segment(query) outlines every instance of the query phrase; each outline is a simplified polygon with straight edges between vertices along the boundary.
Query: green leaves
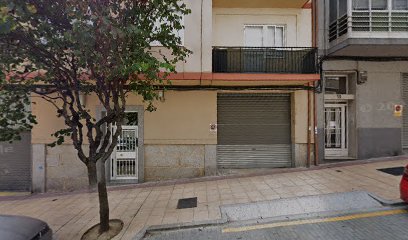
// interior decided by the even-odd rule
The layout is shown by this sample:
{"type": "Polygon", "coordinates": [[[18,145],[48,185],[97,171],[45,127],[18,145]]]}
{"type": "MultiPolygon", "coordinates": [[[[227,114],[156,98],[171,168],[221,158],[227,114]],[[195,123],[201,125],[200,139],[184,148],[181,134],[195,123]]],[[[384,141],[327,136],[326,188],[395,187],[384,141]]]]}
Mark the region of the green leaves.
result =
{"type": "Polygon", "coordinates": [[[65,142],[65,137],[69,137],[72,133],[72,129],[68,128],[66,129],[62,129],[55,132],[55,133],[51,135],[56,138],[56,141],[53,142],[47,145],[50,147],[55,147],[61,145],[65,142]]]}
{"type": "Polygon", "coordinates": [[[15,88],[11,90],[1,90],[0,93],[0,141],[6,141],[11,142],[21,140],[20,134],[24,132],[32,130],[33,125],[37,123],[35,116],[32,115],[29,110],[29,99],[26,92],[22,89],[15,88]]]}
{"type": "Polygon", "coordinates": [[[58,116],[64,119],[67,128],[56,132],[54,145],[62,144],[65,137],[69,136],[80,145],[85,135],[90,143],[95,140],[94,134],[101,125],[97,125],[98,119],[79,101],[78,92],[97,96],[100,105],[105,107],[110,114],[109,122],[119,121],[127,104],[125,96],[131,92],[142,96],[149,111],[155,110],[154,103],[158,98],[156,90],[164,88],[165,80],[169,73],[176,72],[175,64],[186,59],[190,51],[181,46],[182,40],[177,33],[184,28],[183,17],[191,12],[180,0],[148,0],[138,1],[130,0],[108,1],[58,0],[0,0],[0,73],[1,102],[0,107],[0,140],[10,140],[17,139],[18,133],[31,129],[36,120],[27,107],[30,103],[28,96],[34,92],[58,109],[58,116]],[[160,43],[161,47],[155,47],[152,43],[160,43]],[[11,78],[3,73],[14,74],[11,78]],[[14,86],[6,91],[5,86],[14,86]],[[15,100],[17,95],[20,100],[15,100]]]}

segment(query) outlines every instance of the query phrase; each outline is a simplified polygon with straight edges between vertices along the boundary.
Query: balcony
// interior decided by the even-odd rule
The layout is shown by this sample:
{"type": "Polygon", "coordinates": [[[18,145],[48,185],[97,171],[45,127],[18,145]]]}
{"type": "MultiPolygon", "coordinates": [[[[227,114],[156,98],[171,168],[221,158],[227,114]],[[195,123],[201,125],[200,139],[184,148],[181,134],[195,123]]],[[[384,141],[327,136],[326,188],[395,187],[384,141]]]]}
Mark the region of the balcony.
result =
{"type": "Polygon", "coordinates": [[[269,73],[292,74],[313,74],[318,73],[317,62],[317,48],[287,47],[272,48],[270,47],[213,47],[213,73],[269,73]]]}
{"type": "Polygon", "coordinates": [[[350,9],[349,14],[345,14],[329,24],[329,54],[335,56],[355,56],[378,57],[404,57],[408,56],[408,10],[354,10],[350,9]]]}

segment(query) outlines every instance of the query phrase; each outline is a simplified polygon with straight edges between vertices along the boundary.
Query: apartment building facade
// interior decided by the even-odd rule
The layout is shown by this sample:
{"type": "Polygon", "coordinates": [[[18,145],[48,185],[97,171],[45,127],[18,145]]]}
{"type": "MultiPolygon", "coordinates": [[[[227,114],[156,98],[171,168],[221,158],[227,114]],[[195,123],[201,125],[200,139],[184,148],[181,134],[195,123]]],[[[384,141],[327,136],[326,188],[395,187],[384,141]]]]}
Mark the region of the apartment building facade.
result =
{"type": "MultiPolygon", "coordinates": [[[[279,1],[259,0],[252,1],[200,0],[185,0],[192,13],[184,18],[185,29],[181,34],[185,46],[193,52],[187,61],[177,65],[177,73],[169,77],[172,82],[171,89],[161,93],[161,101],[156,101],[157,112],[146,112],[142,99],[136,95],[128,96],[127,119],[120,141],[106,169],[109,184],[138,183],[148,181],[205,176],[228,173],[233,171],[306,166],[310,163],[314,140],[313,87],[320,78],[317,65],[317,50],[312,43],[312,9],[306,0],[279,1]]],[[[87,174],[85,165],[78,160],[71,142],[52,148],[46,145],[53,141],[52,133],[64,126],[63,120],[57,118],[53,107],[37,98],[33,98],[32,112],[38,117],[38,123],[31,132],[31,169],[25,173],[31,175],[33,191],[69,191],[87,186],[87,174]]],[[[84,96],[84,104],[97,116],[102,116],[105,112],[94,95],[84,96]]]]}
{"type": "Polygon", "coordinates": [[[318,125],[320,152],[321,159],[361,159],[400,155],[408,145],[408,117],[406,104],[408,99],[407,77],[408,67],[408,1],[396,0],[318,0],[318,37],[323,83],[316,107],[318,112],[318,125]],[[401,107],[405,107],[402,116],[398,111],[401,107]]]}

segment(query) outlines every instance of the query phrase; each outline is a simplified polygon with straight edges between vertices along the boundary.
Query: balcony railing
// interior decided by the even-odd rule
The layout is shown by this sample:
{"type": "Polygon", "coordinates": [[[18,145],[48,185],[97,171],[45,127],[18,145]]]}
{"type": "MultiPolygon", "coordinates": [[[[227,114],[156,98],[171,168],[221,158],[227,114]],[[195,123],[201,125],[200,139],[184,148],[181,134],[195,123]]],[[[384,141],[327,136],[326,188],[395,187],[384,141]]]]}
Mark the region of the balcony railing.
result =
{"type": "Polygon", "coordinates": [[[317,65],[317,48],[285,47],[273,48],[269,47],[213,47],[213,72],[218,73],[296,73],[305,74],[318,72],[317,65]]]}
{"type": "Polygon", "coordinates": [[[335,21],[330,24],[329,31],[329,41],[332,41],[336,39],[349,32],[408,32],[408,10],[370,10],[372,11],[364,10],[352,10],[352,16],[344,15],[335,21]]]}

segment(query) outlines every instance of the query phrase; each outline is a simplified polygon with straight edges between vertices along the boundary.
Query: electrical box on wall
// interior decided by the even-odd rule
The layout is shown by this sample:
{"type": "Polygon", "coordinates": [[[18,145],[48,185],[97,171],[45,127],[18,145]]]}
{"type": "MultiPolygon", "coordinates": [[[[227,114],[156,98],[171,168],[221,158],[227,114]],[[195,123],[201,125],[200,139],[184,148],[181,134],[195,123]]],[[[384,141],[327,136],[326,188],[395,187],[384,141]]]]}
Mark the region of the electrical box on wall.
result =
{"type": "Polygon", "coordinates": [[[367,72],[365,71],[359,71],[358,74],[357,84],[362,84],[366,83],[368,79],[367,74],[367,72]]]}

